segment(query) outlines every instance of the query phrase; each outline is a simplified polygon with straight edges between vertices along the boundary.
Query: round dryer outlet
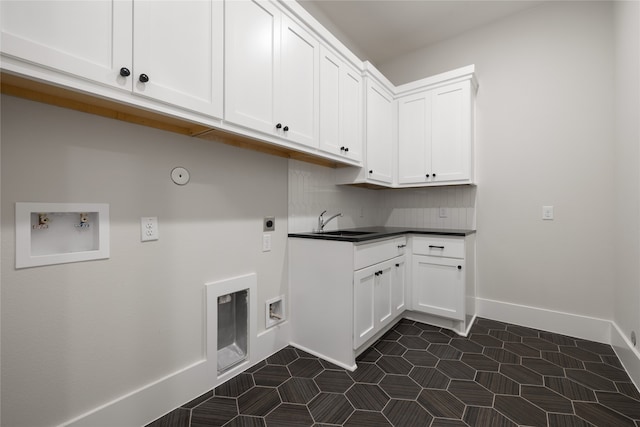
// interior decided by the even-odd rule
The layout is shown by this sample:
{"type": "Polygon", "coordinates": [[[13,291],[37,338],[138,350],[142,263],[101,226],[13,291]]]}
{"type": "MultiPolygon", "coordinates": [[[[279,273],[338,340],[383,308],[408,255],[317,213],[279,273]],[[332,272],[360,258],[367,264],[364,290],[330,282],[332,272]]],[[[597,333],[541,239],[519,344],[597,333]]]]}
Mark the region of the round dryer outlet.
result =
{"type": "Polygon", "coordinates": [[[183,167],[175,167],[171,172],[171,177],[174,183],[178,185],[185,185],[189,182],[190,176],[188,170],[183,167]]]}

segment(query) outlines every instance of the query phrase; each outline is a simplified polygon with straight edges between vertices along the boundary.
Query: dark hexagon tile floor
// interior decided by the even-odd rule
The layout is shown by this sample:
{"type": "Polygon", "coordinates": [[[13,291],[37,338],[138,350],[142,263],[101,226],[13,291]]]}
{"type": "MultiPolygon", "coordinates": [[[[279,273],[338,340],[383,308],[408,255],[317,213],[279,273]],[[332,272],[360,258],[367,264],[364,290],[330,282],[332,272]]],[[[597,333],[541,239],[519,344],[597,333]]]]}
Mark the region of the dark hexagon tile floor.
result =
{"type": "Polygon", "coordinates": [[[475,323],[468,338],[462,338],[448,330],[403,319],[358,358],[358,370],[350,372],[293,347],[287,347],[232,379],[151,423],[146,427],[193,427],[210,426],[243,427],[311,426],[416,427],[578,426],[593,427],[640,427],[640,393],[633,384],[610,346],[557,334],[480,318],[475,323]]]}

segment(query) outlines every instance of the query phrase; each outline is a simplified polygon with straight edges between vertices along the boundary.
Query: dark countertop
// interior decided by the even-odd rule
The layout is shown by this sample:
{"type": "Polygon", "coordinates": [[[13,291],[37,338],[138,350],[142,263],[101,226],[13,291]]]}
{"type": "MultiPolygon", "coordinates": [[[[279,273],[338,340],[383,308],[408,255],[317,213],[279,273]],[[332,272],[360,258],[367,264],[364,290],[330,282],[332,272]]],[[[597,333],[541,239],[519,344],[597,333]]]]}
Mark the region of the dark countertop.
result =
{"type": "Polygon", "coordinates": [[[458,236],[463,237],[476,232],[475,230],[453,229],[419,228],[401,227],[361,227],[341,230],[339,231],[354,232],[367,232],[367,234],[357,235],[333,235],[321,233],[289,233],[287,237],[314,239],[337,241],[351,242],[355,243],[407,234],[439,235],[450,236],[458,236]]]}

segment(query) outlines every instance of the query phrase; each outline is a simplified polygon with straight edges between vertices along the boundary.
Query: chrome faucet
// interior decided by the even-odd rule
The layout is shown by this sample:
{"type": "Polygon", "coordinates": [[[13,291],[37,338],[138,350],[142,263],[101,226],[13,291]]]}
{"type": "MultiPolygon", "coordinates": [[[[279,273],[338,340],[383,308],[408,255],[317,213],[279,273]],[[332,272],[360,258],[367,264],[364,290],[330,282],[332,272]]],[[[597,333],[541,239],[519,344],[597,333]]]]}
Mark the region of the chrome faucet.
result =
{"type": "Polygon", "coordinates": [[[316,232],[322,232],[324,231],[324,227],[332,220],[337,217],[342,216],[342,213],[339,213],[332,216],[325,221],[323,216],[327,211],[325,210],[319,215],[318,220],[318,224],[316,232]]]}

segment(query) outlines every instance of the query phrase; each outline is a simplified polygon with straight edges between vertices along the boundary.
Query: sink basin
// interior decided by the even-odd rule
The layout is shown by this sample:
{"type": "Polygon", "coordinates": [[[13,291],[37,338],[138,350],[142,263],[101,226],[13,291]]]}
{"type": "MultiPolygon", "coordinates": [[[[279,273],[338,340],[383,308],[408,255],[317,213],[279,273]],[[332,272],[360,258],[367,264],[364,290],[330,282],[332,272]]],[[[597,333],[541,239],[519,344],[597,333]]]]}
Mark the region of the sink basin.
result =
{"type": "Polygon", "coordinates": [[[337,230],[339,231],[333,231],[318,233],[316,234],[319,234],[331,236],[360,236],[370,234],[374,233],[373,232],[365,231],[356,231],[342,230],[344,231],[337,230]]]}

